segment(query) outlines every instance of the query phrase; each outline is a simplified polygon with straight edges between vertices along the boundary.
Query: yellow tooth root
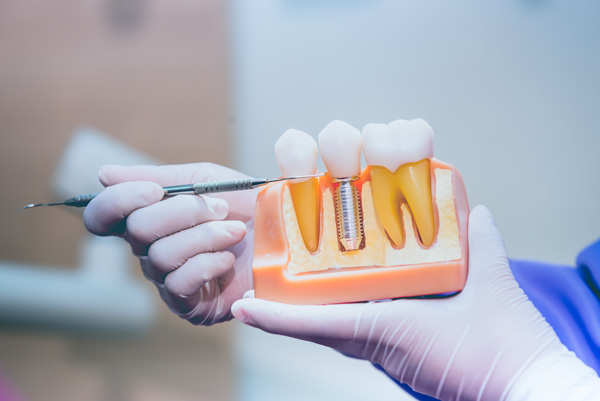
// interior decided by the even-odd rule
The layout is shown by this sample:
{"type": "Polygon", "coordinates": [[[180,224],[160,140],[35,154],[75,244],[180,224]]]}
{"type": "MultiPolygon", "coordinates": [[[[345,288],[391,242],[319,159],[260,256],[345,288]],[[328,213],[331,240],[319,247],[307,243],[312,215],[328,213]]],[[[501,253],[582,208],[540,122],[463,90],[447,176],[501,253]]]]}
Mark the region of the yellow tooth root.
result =
{"type": "Polygon", "coordinates": [[[400,204],[402,199],[402,195],[394,181],[394,174],[390,172],[387,168],[380,166],[370,166],[370,176],[373,194],[373,201],[376,213],[381,224],[382,224],[392,243],[397,248],[403,247],[405,239],[404,229],[400,213],[400,204]]]}
{"type": "Polygon", "coordinates": [[[402,192],[409,206],[419,233],[422,244],[427,247],[433,244],[435,237],[435,220],[432,201],[431,176],[430,173],[430,159],[425,159],[414,163],[408,163],[399,167],[394,175],[396,179],[397,184],[402,192]]]}
{"type": "Polygon", "coordinates": [[[307,250],[311,253],[317,252],[319,244],[320,228],[320,210],[321,194],[318,181],[315,177],[304,182],[298,183],[290,183],[290,189],[291,195],[299,226],[300,232],[307,250]]]}

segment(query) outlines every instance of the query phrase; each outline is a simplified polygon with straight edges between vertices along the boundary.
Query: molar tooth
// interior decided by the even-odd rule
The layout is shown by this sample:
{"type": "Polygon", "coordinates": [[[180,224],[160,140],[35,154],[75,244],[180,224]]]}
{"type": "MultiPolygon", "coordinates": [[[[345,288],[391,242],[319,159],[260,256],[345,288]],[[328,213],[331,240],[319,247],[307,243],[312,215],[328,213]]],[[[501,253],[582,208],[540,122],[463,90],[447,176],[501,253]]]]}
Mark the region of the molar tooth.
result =
{"type": "Polygon", "coordinates": [[[433,130],[423,119],[410,120],[398,120],[388,124],[367,124],[363,130],[363,148],[367,162],[371,167],[371,181],[375,208],[380,221],[394,245],[399,248],[404,243],[404,230],[400,213],[400,205],[405,199],[411,211],[423,246],[431,246],[435,238],[435,219],[433,209],[429,158],[433,157],[433,130]]]}
{"type": "Polygon", "coordinates": [[[400,204],[403,200],[401,191],[398,189],[394,174],[397,168],[399,153],[398,149],[400,145],[389,131],[386,124],[367,124],[362,130],[363,142],[363,149],[366,161],[370,168],[370,173],[374,207],[380,221],[393,245],[398,248],[403,246],[405,239],[403,223],[400,213],[400,204]]]}
{"type": "MultiPolygon", "coordinates": [[[[309,178],[290,181],[290,191],[300,230],[305,245],[309,252],[313,253],[318,250],[320,232],[320,209],[321,195],[317,178],[309,178]]],[[[282,172],[283,176],[310,175],[317,173],[316,161],[318,150],[316,141],[306,133],[297,130],[289,129],[277,141],[274,149],[277,162],[282,172]]]]}

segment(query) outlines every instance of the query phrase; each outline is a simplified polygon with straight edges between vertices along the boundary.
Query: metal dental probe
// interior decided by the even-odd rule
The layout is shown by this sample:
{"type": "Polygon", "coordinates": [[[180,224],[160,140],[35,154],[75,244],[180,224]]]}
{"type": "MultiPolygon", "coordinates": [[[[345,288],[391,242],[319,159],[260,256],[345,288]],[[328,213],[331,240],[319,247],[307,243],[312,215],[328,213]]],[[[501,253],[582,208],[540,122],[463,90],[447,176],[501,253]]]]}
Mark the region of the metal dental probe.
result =
{"type": "MultiPolygon", "coordinates": [[[[204,182],[191,184],[163,187],[165,196],[170,196],[180,194],[194,194],[198,195],[205,194],[227,192],[249,190],[271,183],[281,181],[297,179],[310,178],[323,176],[326,173],[319,173],[321,174],[277,178],[273,179],[263,178],[252,178],[252,177],[236,179],[204,182]]],[[[56,206],[61,205],[75,207],[85,207],[99,194],[88,194],[86,195],[80,195],[66,200],[62,202],[29,204],[20,209],[21,210],[44,206],[56,206]]]]}

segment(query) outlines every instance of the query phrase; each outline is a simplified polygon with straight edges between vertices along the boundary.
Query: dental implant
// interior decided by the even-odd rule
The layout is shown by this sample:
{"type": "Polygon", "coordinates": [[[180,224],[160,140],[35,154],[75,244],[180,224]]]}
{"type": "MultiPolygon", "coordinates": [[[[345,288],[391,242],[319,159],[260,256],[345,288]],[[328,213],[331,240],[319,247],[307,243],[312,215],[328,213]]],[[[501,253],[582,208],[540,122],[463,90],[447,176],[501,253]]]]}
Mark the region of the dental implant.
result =
{"type": "Polygon", "coordinates": [[[356,251],[365,247],[365,243],[362,210],[360,195],[356,182],[360,174],[361,137],[360,131],[346,123],[339,121],[333,121],[324,128],[319,135],[319,143],[322,157],[334,185],[334,199],[337,231],[340,248],[342,252],[356,251]]]}
{"type": "Polygon", "coordinates": [[[339,243],[345,251],[352,251],[360,249],[363,241],[364,234],[361,199],[358,189],[354,183],[359,177],[347,177],[332,180],[336,185],[334,196],[336,223],[339,243]]]}

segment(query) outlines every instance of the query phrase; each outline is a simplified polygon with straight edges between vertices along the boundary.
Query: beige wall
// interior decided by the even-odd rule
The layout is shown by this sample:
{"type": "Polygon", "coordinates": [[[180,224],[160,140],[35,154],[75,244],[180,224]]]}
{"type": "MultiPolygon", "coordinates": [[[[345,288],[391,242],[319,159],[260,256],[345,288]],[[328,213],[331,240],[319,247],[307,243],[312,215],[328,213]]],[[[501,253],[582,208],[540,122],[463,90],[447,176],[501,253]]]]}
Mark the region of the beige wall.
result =
{"type": "MultiPolygon", "coordinates": [[[[79,215],[63,208],[17,211],[24,204],[53,200],[49,181],[72,132],[80,126],[90,126],[167,163],[207,161],[229,164],[228,79],[226,2],[211,0],[142,1],[138,0],[59,0],[47,2],[9,0],[0,2],[0,181],[4,187],[0,203],[0,260],[72,267],[77,263],[80,238],[84,232],[79,215]]],[[[232,398],[230,354],[228,350],[229,329],[227,325],[207,329],[194,327],[169,314],[161,303],[159,323],[145,338],[118,340],[76,338],[0,328],[0,369],[28,400],[134,400],[173,399],[217,400],[232,398]]]]}
{"type": "Polygon", "coordinates": [[[80,220],[64,210],[16,211],[25,204],[51,199],[49,179],[73,130],[83,125],[94,127],[160,160],[170,163],[201,161],[229,162],[229,149],[227,94],[226,8],[218,0],[184,1],[89,0],[84,2],[60,0],[48,3],[28,1],[9,1],[0,3],[0,181],[5,188],[1,201],[0,259],[67,265],[75,264],[78,238],[82,230],[80,220]],[[115,16],[117,4],[131,4],[134,9],[127,18],[115,16]]]}

